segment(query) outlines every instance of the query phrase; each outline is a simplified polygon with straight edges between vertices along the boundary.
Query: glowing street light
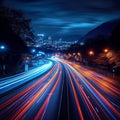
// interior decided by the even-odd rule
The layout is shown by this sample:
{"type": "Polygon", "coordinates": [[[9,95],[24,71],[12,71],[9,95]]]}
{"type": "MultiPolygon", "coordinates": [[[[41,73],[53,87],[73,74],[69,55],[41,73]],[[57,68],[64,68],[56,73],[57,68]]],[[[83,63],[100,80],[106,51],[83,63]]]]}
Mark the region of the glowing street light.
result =
{"type": "Polygon", "coordinates": [[[0,45],[0,50],[5,50],[5,46],[4,45],[0,45]]]}
{"type": "Polygon", "coordinates": [[[93,56],[94,55],[94,51],[90,50],[89,53],[90,56],[93,56]]]}
{"type": "Polygon", "coordinates": [[[34,49],[32,49],[31,52],[34,53],[37,51],[34,49]]]}
{"type": "Polygon", "coordinates": [[[2,45],[0,48],[3,49],[5,49],[5,46],[2,45]]]}
{"type": "Polygon", "coordinates": [[[1,63],[2,63],[1,65],[2,71],[3,76],[5,74],[6,66],[4,62],[6,54],[5,55],[6,49],[7,48],[3,45],[0,45],[0,53],[2,53],[2,55],[0,57],[2,61],[1,63]]]}
{"type": "Polygon", "coordinates": [[[108,51],[107,47],[105,50],[104,48],[104,52],[107,53],[108,51]]]}

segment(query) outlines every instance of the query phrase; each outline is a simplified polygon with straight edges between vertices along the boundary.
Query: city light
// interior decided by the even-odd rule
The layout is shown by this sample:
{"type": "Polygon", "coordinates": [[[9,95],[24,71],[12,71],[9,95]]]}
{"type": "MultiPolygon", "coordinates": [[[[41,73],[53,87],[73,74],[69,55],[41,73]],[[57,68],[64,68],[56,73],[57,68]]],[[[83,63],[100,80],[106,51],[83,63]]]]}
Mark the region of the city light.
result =
{"type": "Polygon", "coordinates": [[[84,44],[84,42],[81,42],[80,45],[83,46],[84,44]]]}
{"type": "Polygon", "coordinates": [[[36,34],[39,36],[44,37],[46,35],[42,34],[36,34]]]}
{"type": "Polygon", "coordinates": [[[34,49],[32,49],[32,53],[35,53],[37,51],[34,49]]]}
{"type": "Polygon", "coordinates": [[[78,52],[77,55],[80,56],[82,55],[78,52]]]}
{"type": "Polygon", "coordinates": [[[0,47],[1,50],[4,50],[5,48],[4,44],[3,46],[2,44],[0,47]]]}
{"type": "Polygon", "coordinates": [[[73,55],[76,55],[76,53],[73,53],[73,55]]]}
{"type": "Polygon", "coordinates": [[[104,52],[107,53],[108,51],[107,47],[105,50],[104,48],[104,52]]]}
{"type": "Polygon", "coordinates": [[[92,51],[89,51],[89,55],[92,56],[94,55],[94,51],[90,50],[92,51]]]}

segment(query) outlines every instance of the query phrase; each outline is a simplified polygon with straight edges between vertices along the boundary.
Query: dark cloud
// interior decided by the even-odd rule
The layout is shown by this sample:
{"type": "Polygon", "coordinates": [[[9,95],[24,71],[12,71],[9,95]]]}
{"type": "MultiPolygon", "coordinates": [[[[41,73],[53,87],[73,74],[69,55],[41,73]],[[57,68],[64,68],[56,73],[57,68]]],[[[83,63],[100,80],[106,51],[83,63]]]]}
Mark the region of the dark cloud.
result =
{"type": "Polygon", "coordinates": [[[31,18],[32,20],[32,24],[31,24],[36,34],[39,33],[44,33],[47,35],[52,35],[56,36],[65,35],[77,35],[77,37],[85,34],[92,29],[98,26],[104,22],[108,21],[112,19],[115,19],[120,17],[120,0],[4,0],[4,5],[5,5],[14,9],[19,9],[23,11],[27,17],[31,18]]]}

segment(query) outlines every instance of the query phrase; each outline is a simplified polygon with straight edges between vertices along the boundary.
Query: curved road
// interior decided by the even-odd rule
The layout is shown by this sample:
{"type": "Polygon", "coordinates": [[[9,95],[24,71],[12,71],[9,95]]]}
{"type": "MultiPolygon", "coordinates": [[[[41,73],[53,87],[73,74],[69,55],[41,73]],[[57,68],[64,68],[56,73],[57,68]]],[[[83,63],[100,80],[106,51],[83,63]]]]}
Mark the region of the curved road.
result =
{"type": "Polygon", "coordinates": [[[63,59],[55,58],[50,60],[49,64],[47,64],[43,67],[32,70],[28,73],[22,74],[15,76],[3,79],[0,80],[0,120],[120,120],[120,85],[115,81],[102,75],[95,72],[89,70],[81,66],[63,59]]]}

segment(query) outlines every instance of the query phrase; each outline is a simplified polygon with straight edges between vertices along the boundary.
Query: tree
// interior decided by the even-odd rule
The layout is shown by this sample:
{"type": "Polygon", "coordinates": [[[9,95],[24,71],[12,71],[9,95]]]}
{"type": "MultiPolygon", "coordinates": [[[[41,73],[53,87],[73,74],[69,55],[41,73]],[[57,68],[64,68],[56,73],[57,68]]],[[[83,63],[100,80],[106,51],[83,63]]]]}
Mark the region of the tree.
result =
{"type": "MultiPolygon", "coordinates": [[[[11,71],[12,74],[17,71],[19,65],[20,66],[21,66],[22,60],[22,55],[26,53],[29,53],[28,47],[26,45],[26,41],[28,36],[30,39],[29,43],[30,42],[32,42],[34,37],[34,36],[30,27],[30,21],[24,18],[22,12],[18,11],[12,10],[8,8],[1,7],[0,10],[0,44],[4,44],[6,46],[6,50],[2,52],[0,51],[0,68],[2,68],[1,66],[6,66],[5,72],[8,73],[10,73],[11,71]]],[[[0,74],[2,73],[0,70],[0,74]]]]}
{"type": "Polygon", "coordinates": [[[29,40],[29,41],[34,42],[33,39],[34,41],[34,35],[30,26],[30,24],[31,20],[29,19],[24,18],[23,13],[20,11],[13,10],[8,8],[2,7],[0,9],[0,17],[1,17],[6,20],[7,24],[8,23],[10,27],[16,35],[18,35],[21,39],[25,41],[25,42],[29,40]]]}
{"type": "Polygon", "coordinates": [[[109,38],[109,43],[112,48],[118,51],[119,50],[120,52],[120,24],[118,24],[112,32],[110,39],[109,38]]]}

